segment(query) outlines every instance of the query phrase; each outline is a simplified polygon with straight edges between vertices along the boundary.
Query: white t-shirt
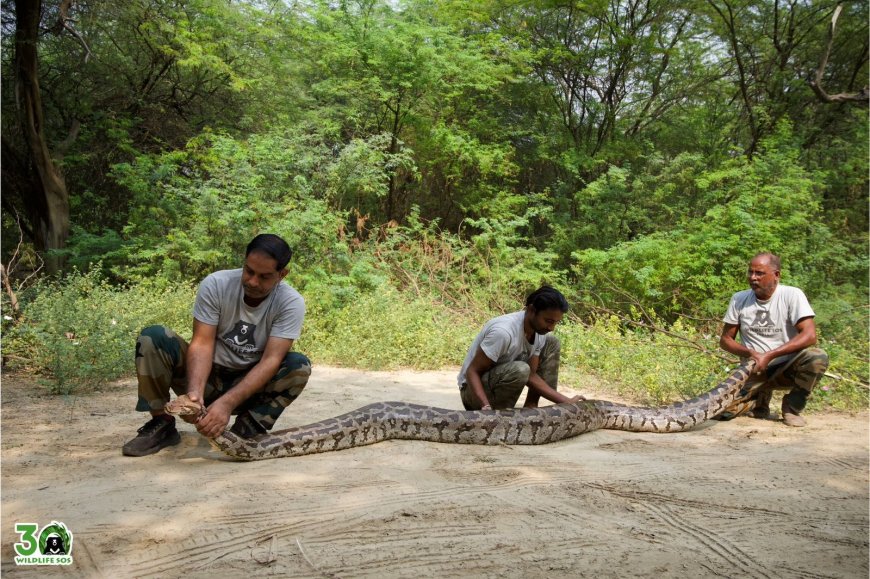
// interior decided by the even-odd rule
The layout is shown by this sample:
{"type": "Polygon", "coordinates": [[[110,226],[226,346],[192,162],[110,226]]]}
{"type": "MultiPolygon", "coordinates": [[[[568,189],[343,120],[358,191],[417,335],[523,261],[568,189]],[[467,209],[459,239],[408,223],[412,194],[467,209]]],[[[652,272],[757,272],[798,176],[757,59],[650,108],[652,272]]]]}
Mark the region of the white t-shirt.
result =
{"type": "Polygon", "coordinates": [[[496,317],[488,321],[474,340],[466,356],[458,377],[458,382],[460,389],[466,381],[466,373],[479,348],[483,350],[484,354],[496,364],[502,364],[513,361],[519,360],[528,362],[532,357],[539,355],[546,342],[546,335],[535,334],[533,344],[529,343],[525,336],[523,327],[525,311],[521,311],[496,317]]]}
{"type": "MultiPolygon", "coordinates": [[[[778,285],[773,294],[768,300],[762,301],[758,300],[754,292],[750,289],[733,294],[724,318],[725,323],[738,326],[742,344],[758,352],[767,352],[777,348],[793,339],[798,333],[796,325],[801,319],[816,316],[802,290],[790,286],[778,285]]],[[[787,361],[795,354],[790,354],[774,359],[771,364],[787,361]]]]}
{"type": "Polygon", "coordinates": [[[192,316],[198,321],[217,327],[216,344],[213,363],[233,369],[246,369],[260,361],[269,336],[296,340],[300,335],[305,313],[304,299],[296,290],[283,281],[277,284],[263,302],[254,308],[245,304],[241,269],[219,271],[207,276],[199,286],[192,316]]]}

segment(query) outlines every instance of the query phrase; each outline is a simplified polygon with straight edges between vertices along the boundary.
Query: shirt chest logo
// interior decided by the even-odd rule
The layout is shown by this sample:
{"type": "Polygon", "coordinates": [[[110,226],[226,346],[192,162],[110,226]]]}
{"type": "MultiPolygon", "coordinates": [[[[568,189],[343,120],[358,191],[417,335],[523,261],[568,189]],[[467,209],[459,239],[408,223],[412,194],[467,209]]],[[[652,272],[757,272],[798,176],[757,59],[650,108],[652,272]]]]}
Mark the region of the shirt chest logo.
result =
{"type": "Polygon", "coordinates": [[[256,325],[251,323],[239,320],[235,324],[232,329],[224,334],[221,339],[226,346],[232,350],[241,354],[247,354],[257,350],[257,346],[255,337],[256,325]]]}
{"type": "Polygon", "coordinates": [[[773,327],[776,325],[771,318],[769,311],[763,310],[759,310],[755,312],[755,318],[751,324],[752,327],[773,327]]]}

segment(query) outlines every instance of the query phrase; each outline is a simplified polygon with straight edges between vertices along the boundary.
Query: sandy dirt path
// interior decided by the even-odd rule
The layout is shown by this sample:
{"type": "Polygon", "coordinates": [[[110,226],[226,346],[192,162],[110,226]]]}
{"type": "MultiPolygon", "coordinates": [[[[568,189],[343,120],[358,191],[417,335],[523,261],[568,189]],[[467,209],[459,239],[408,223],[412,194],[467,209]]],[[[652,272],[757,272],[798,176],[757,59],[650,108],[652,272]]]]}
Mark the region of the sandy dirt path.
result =
{"type": "MultiPolygon", "coordinates": [[[[666,435],[600,431],[541,447],[482,447],[396,440],[339,452],[249,463],[226,460],[188,425],[181,423],[182,443],[146,458],[123,458],[119,448],[144,421],[134,413],[135,383],[127,380],[102,393],[70,398],[44,396],[31,379],[5,375],[2,386],[2,571],[3,577],[315,577],[550,577],[790,577],[868,577],[868,413],[811,415],[808,428],[791,429],[778,422],[740,418],[727,423],[711,422],[692,432],[666,435]],[[62,521],[73,534],[72,567],[26,568],[13,563],[16,522],[48,523],[62,521]]],[[[321,420],[375,401],[402,400],[456,409],[455,372],[374,372],[318,367],[304,395],[279,419],[278,429],[321,420]]]]}

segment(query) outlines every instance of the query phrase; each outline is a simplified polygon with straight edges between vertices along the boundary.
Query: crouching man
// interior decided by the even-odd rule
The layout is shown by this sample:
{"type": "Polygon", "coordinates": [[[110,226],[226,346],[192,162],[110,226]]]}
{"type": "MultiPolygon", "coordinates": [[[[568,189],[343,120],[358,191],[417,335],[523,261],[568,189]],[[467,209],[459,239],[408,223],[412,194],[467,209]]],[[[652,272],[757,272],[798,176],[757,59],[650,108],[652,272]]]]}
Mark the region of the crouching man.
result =
{"type": "Polygon", "coordinates": [[[247,245],[243,268],[215,272],[206,277],[199,286],[193,312],[193,335],[189,344],[170,329],[154,325],[143,330],[137,340],[135,356],[138,384],[138,402],[135,410],[150,413],[151,417],[122,448],[123,455],[143,457],[180,442],[174,418],[163,410],[170,397],[170,390],[203,404],[205,412],[200,416],[183,417],[204,437],[213,438],[225,431],[232,414],[238,415],[230,430],[237,435],[247,438],[269,431],[284,409],[301,394],[310,376],[311,366],[307,357],[291,350],[300,335],[305,312],[304,300],[296,290],[283,281],[291,255],[289,245],[277,235],[260,234],[247,245]]]}
{"type": "Polygon", "coordinates": [[[471,345],[458,376],[461,399],[466,410],[508,409],[514,407],[524,389],[529,388],[523,407],[536,407],[541,397],[556,403],[576,402],[581,396],[569,398],[557,392],[560,357],[560,342],[552,332],[568,310],[567,300],[560,292],[549,286],[543,286],[528,296],[523,310],[493,318],[487,322],[471,345]]]}

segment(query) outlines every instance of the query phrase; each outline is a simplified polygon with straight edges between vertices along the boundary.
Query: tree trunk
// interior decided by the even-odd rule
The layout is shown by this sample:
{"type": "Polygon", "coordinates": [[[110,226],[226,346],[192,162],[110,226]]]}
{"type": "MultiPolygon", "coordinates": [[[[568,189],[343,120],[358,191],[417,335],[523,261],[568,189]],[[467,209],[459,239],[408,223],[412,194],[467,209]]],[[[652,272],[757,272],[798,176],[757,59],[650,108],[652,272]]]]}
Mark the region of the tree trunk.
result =
{"type": "MultiPolygon", "coordinates": [[[[69,197],[64,178],[51,156],[44,132],[44,120],[38,78],[38,58],[37,51],[41,4],[41,0],[19,0],[16,4],[16,26],[15,83],[18,112],[26,145],[35,174],[32,191],[22,191],[22,196],[32,227],[35,245],[38,250],[45,251],[63,248],[69,234],[69,197]]],[[[57,272],[61,264],[59,259],[49,257],[46,261],[48,272],[57,272]]]]}
{"type": "MultiPolygon", "coordinates": [[[[397,184],[396,173],[397,169],[394,168],[390,170],[388,186],[386,213],[387,222],[396,219],[396,206],[397,184]]],[[[395,155],[398,150],[398,134],[401,127],[401,94],[397,100],[395,111],[391,107],[390,110],[394,113],[391,134],[390,146],[388,151],[391,156],[395,155]]]]}

